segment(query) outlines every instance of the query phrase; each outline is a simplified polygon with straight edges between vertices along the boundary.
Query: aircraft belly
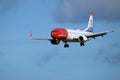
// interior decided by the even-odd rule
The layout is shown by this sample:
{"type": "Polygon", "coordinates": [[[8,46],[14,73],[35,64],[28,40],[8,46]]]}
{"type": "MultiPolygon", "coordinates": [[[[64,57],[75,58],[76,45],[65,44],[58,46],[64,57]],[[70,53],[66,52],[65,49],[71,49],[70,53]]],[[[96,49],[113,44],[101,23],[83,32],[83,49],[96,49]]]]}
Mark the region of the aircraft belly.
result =
{"type": "Polygon", "coordinates": [[[71,38],[67,39],[64,41],[71,42],[86,42],[90,40],[91,40],[91,38],[87,39],[88,40],[80,41],[78,38],[74,39],[76,38],[69,39],[71,38]]]}
{"type": "Polygon", "coordinates": [[[68,39],[65,41],[70,42],[81,42],[79,40],[75,40],[71,39],[73,40],[68,39]]]}

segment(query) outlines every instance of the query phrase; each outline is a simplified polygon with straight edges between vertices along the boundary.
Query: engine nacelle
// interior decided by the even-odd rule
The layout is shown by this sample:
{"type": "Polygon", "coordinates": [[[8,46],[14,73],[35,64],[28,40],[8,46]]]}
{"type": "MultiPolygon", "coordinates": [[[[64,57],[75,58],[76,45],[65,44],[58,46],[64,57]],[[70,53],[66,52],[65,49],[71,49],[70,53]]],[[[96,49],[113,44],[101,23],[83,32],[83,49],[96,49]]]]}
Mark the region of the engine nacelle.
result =
{"type": "Polygon", "coordinates": [[[88,40],[89,39],[85,36],[80,36],[79,39],[79,41],[84,42],[88,40]]]}
{"type": "Polygon", "coordinates": [[[61,42],[58,40],[53,40],[55,39],[51,40],[51,44],[56,45],[57,45],[61,42]]]}

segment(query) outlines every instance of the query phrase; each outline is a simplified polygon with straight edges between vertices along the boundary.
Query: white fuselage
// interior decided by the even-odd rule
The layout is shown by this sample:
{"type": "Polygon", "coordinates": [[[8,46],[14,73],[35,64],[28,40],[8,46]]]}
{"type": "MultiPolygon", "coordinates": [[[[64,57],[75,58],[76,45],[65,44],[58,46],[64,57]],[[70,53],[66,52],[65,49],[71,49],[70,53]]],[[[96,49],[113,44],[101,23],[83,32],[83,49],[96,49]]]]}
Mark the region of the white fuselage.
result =
{"type": "Polygon", "coordinates": [[[74,40],[77,39],[81,36],[84,38],[84,42],[88,41],[89,40],[90,40],[90,38],[88,39],[86,36],[87,35],[93,34],[93,33],[79,30],[80,29],[74,30],[70,29],[66,29],[68,33],[67,40],[69,42],[81,42],[78,40],[74,40]]]}

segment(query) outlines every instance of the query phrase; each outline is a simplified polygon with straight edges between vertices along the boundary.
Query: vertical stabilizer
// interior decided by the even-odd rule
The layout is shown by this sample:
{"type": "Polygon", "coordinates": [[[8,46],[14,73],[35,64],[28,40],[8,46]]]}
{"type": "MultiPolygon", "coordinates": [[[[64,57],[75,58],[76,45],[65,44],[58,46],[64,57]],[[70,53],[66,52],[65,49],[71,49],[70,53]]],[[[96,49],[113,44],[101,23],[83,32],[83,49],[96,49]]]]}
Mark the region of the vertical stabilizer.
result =
{"type": "Polygon", "coordinates": [[[92,32],[93,32],[93,10],[92,12],[91,10],[90,15],[87,28],[83,31],[92,32]]]}

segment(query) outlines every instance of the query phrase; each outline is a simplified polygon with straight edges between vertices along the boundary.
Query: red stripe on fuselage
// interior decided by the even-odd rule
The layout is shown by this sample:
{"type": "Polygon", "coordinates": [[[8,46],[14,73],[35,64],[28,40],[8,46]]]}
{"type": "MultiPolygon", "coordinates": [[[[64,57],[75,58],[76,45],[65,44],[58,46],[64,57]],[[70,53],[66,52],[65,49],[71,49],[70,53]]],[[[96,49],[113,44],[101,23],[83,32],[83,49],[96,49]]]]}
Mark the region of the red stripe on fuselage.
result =
{"type": "Polygon", "coordinates": [[[66,29],[64,28],[56,28],[52,30],[51,33],[51,37],[55,39],[62,40],[63,40],[67,39],[68,35],[68,33],[66,29]]]}

